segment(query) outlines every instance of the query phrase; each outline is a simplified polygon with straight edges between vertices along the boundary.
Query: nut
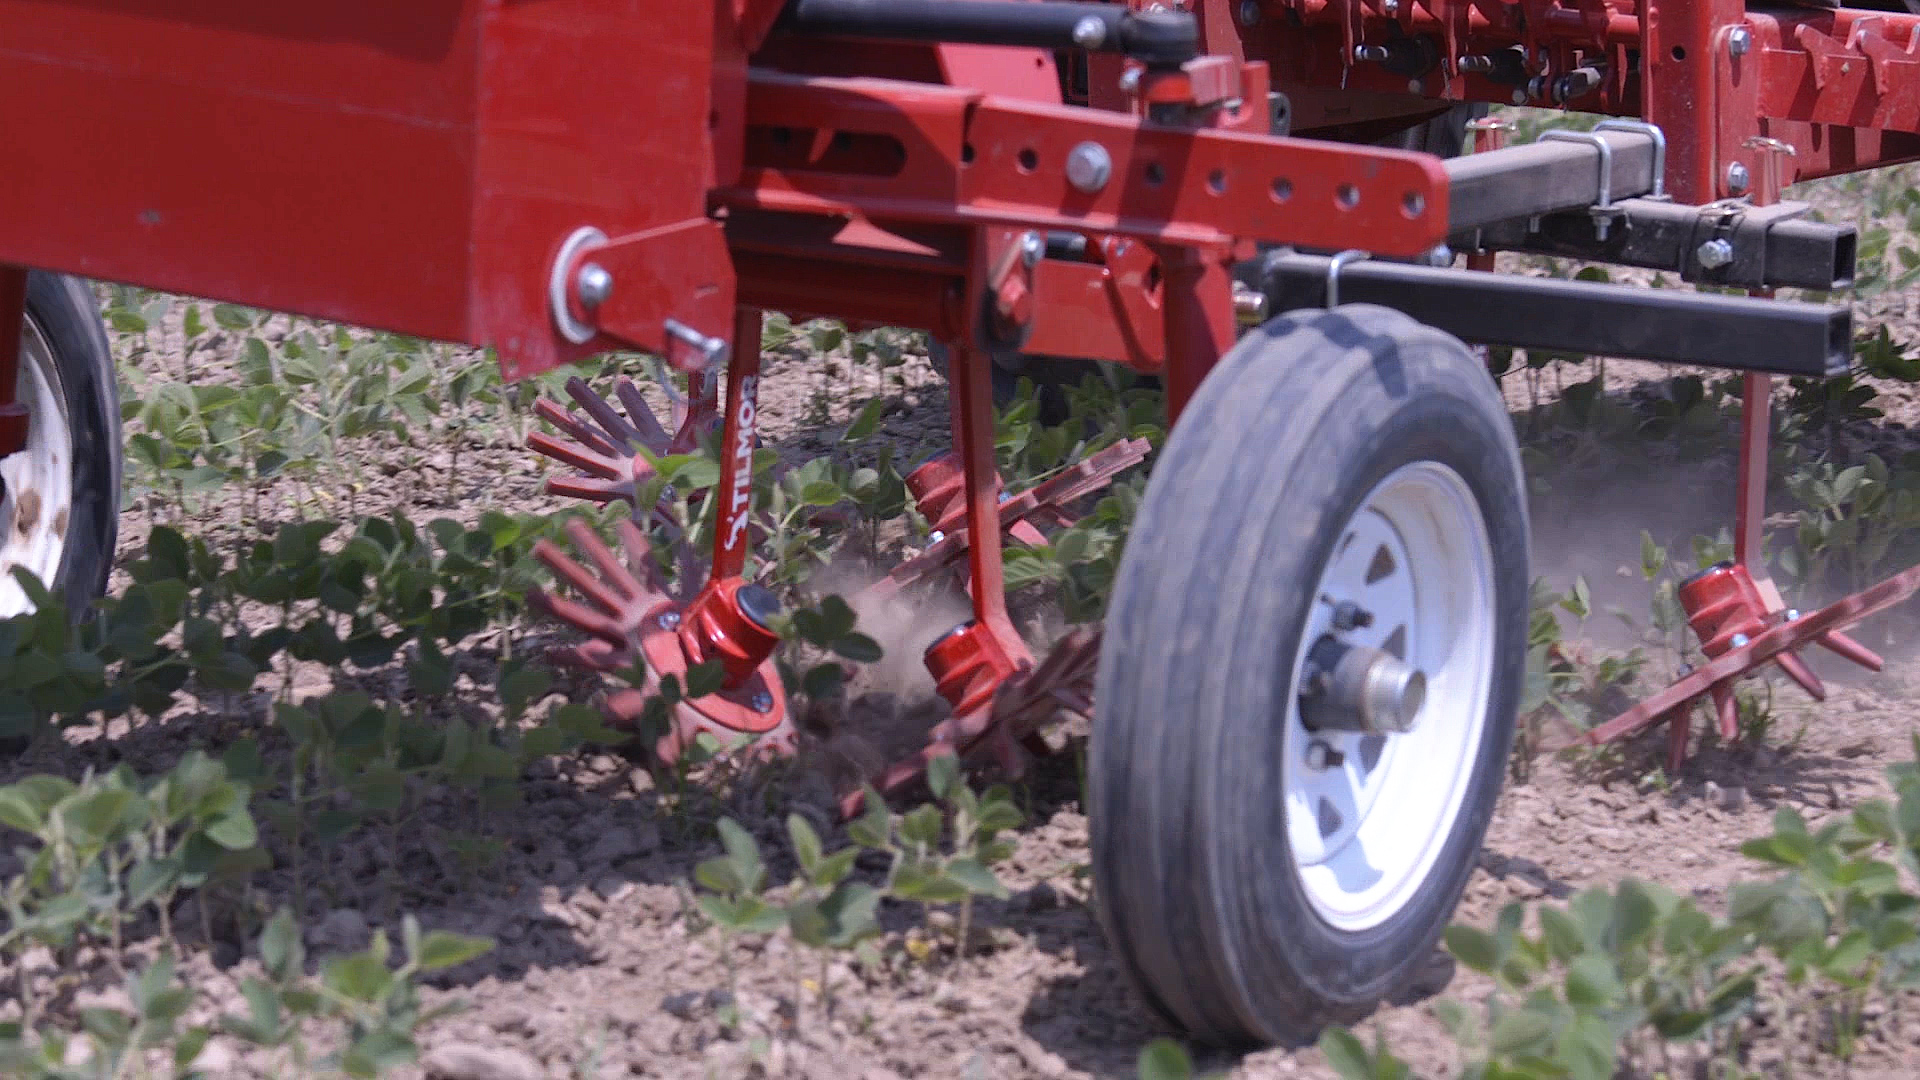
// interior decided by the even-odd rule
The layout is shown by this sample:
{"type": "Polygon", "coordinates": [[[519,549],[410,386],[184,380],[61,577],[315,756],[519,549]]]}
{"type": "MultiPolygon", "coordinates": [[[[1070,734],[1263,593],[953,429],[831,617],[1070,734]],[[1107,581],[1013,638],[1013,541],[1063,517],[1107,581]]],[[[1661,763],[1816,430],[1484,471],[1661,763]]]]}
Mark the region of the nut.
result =
{"type": "Polygon", "coordinates": [[[1703,242],[1696,251],[1696,257],[1701,266],[1709,270],[1717,269],[1727,265],[1733,261],[1735,252],[1731,242],[1724,238],[1715,238],[1703,242]]]}

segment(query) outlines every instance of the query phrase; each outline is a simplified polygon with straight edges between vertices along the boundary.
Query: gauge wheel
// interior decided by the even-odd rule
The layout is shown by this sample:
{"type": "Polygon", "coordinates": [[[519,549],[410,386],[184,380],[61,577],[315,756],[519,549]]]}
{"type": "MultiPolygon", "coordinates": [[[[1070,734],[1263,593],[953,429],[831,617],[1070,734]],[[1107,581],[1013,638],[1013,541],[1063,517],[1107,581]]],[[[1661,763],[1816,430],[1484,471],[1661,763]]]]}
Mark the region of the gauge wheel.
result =
{"type": "Polygon", "coordinates": [[[1528,525],[1517,446],[1502,401],[1485,369],[1459,341],[1386,308],[1359,306],[1288,313],[1247,334],[1209,375],[1171,433],[1128,538],[1107,617],[1089,755],[1093,866],[1100,917],[1124,969],[1156,1011],[1200,1040],[1229,1044],[1300,1042],[1331,1022],[1351,1022],[1403,985],[1430,957],[1474,866],[1503,778],[1523,681],[1528,612],[1528,525]]]}
{"type": "Polygon", "coordinates": [[[25,613],[34,606],[11,571],[27,569],[78,617],[105,591],[116,545],[122,466],[118,389],[111,350],[99,312],[84,282],[71,277],[34,270],[28,274],[27,299],[15,399],[29,407],[29,424],[26,449],[0,460],[4,492],[0,497],[0,572],[0,618],[25,613]]]}

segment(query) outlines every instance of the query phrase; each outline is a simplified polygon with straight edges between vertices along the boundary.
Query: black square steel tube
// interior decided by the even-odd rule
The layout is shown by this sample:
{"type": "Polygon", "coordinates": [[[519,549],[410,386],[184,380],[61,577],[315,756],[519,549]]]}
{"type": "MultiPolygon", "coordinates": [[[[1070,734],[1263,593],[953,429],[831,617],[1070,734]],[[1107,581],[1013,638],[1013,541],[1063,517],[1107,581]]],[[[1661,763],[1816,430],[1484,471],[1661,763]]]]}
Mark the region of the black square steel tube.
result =
{"type": "MultiPolygon", "coordinates": [[[[1852,361],[1851,311],[1845,307],[1462,270],[1389,262],[1361,261],[1344,264],[1335,276],[1338,302],[1387,306],[1472,343],[1619,357],[1807,377],[1826,377],[1845,373],[1852,361]]],[[[1277,250],[1266,257],[1259,276],[1273,312],[1326,305],[1332,258],[1277,250]]]]}

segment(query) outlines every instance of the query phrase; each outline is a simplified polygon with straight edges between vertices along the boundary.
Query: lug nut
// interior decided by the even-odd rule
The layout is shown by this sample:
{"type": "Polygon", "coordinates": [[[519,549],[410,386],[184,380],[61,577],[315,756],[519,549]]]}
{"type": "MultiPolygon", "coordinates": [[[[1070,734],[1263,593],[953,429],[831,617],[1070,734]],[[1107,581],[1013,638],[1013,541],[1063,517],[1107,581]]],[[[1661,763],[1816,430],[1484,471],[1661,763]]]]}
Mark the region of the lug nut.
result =
{"type": "Polygon", "coordinates": [[[1335,603],[1332,624],[1335,629],[1341,631],[1349,631],[1370,626],[1375,619],[1372,614],[1351,601],[1340,601],[1335,603]]]}
{"type": "Polygon", "coordinates": [[[1344,761],[1344,755],[1324,740],[1312,739],[1306,748],[1305,761],[1308,767],[1317,771],[1321,771],[1341,765],[1344,761]]]}
{"type": "Polygon", "coordinates": [[[1703,242],[1696,251],[1696,259],[1704,269],[1712,270],[1725,266],[1733,261],[1735,252],[1731,242],[1724,238],[1715,238],[1703,242]]]}
{"type": "Polygon", "coordinates": [[[1233,289],[1233,300],[1237,321],[1243,326],[1254,326],[1265,322],[1268,316],[1269,300],[1264,292],[1236,282],[1233,289]]]}

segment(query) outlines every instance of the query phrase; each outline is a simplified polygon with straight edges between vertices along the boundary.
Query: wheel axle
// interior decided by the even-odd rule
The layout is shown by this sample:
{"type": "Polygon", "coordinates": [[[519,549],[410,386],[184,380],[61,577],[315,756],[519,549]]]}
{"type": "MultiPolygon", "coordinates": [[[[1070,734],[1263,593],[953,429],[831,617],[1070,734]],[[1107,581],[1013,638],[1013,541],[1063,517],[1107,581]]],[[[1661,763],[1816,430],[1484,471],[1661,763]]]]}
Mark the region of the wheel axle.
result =
{"type": "Polygon", "coordinates": [[[1387,651],[1342,642],[1326,634],[1310,649],[1301,698],[1302,719],[1309,729],[1357,731],[1373,734],[1400,734],[1412,730],[1425,697],[1425,675],[1387,651]]]}

